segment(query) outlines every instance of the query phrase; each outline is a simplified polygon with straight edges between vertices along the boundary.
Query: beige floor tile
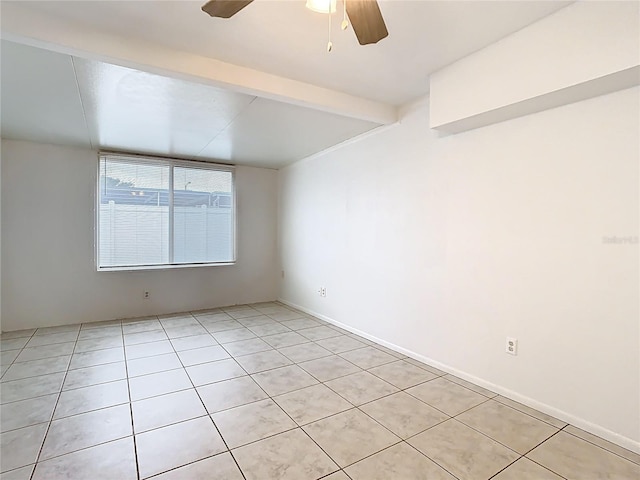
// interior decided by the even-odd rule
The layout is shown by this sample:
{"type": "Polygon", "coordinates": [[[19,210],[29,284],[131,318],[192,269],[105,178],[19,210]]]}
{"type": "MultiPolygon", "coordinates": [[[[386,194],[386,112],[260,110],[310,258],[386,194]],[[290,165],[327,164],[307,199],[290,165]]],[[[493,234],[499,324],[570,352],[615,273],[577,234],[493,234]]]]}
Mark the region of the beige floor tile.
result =
{"type": "Polygon", "coordinates": [[[23,349],[30,339],[29,337],[17,337],[19,338],[3,339],[0,342],[0,351],[20,350],[23,349]]]}
{"type": "Polygon", "coordinates": [[[349,351],[341,354],[342,357],[361,368],[368,369],[392,362],[397,361],[395,357],[376,348],[369,346],[366,347],[349,351]]]}
{"type": "Polygon", "coordinates": [[[301,318],[299,319],[289,320],[282,322],[283,325],[292,330],[296,331],[309,328],[316,327],[322,325],[318,321],[308,318],[301,318]]]}
{"type": "Polygon", "coordinates": [[[557,432],[556,428],[532,417],[495,401],[490,400],[467,411],[458,416],[457,420],[479,431],[519,453],[524,454],[557,432]]]}
{"type": "Polygon", "coordinates": [[[219,332],[212,334],[217,341],[222,344],[254,338],[257,336],[247,328],[241,328],[219,332]]]}
{"type": "Polygon", "coordinates": [[[332,352],[337,354],[342,353],[359,348],[365,347],[365,344],[346,335],[339,336],[316,341],[316,343],[326,349],[332,352]]]}
{"type": "Polygon", "coordinates": [[[206,321],[201,322],[207,331],[212,334],[216,334],[217,332],[221,332],[227,330],[231,330],[241,328],[244,326],[236,320],[229,320],[227,321],[205,322],[206,321]]]}
{"type": "Polygon", "coordinates": [[[271,317],[264,315],[260,316],[241,319],[239,318],[238,323],[245,327],[250,327],[274,323],[274,319],[270,318],[271,317]]]}
{"type": "Polygon", "coordinates": [[[109,480],[136,480],[137,476],[133,440],[132,436],[118,440],[99,445],[38,463],[33,476],[33,480],[74,479],[109,480]]]}
{"type": "Polygon", "coordinates": [[[0,434],[0,450],[1,454],[0,463],[0,471],[4,472],[35,463],[47,429],[48,424],[45,423],[14,430],[0,434]]]}
{"type": "Polygon", "coordinates": [[[117,324],[112,326],[104,326],[95,328],[85,329],[81,329],[78,336],[78,341],[94,340],[95,339],[113,337],[118,338],[122,338],[123,333],[121,325],[117,324]]]}
{"type": "Polygon", "coordinates": [[[331,324],[327,324],[327,326],[329,326],[333,329],[345,335],[352,336],[350,337],[355,338],[353,333],[348,330],[347,330],[336,325],[331,324]]]}
{"type": "Polygon", "coordinates": [[[557,419],[551,416],[505,397],[499,395],[493,398],[499,402],[536,418],[560,429],[568,425],[567,423],[557,419]]]}
{"type": "Polygon", "coordinates": [[[435,379],[405,390],[410,394],[449,415],[454,416],[475,406],[488,400],[488,398],[459,385],[442,378],[435,379]]]}
{"type": "Polygon", "coordinates": [[[245,480],[233,459],[229,453],[222,453],[167,472],[154,477],[154,480],[245,480]]]}
{"type": "Polygon", "coordinates": [[[252,308],[248,307],[248,308],[239,309],[235,310],[228,310],[227,312],[232,318],[237,319],[241,319],[259,316],[261,317],[262,313],[252,308]]]}
{"type": "Polygon", "coordinates": [[[64,377],[64,373],[55,373],[53,374],[2,383],[0,390],[0,403],[4,404],[7,403],[50,394],[56,393],[61,390],[64,377]]]}
{"type": "Polygon", "coordinates": [[[127,361],[145,357],[149,357],[166,354],[174,353],[174,348],[169,340],[165,340],[154,342],[141,344],[128,346],[126,348],[126,357],[127,361]]]}
{"type": "Polygon", "coordinates": [[[127,380],[120,380],[114,382],[101,384],[64,391],[61,394],[54,413],[54,419],[61,418],[86,412],[129,402],[129,393],[127,380]]]}
{"type": "Polygon", "coordinates": [[[286,312],[290,311],[290,310],[283,306],[278,304],[273,304],[275,305],[259,306],[254,306],[255,309],[265,315],[281,312],[286,312]]]}
{"type": "Polygon", "coordinates": [[[349,476],[354,480],[455,480],[455,478],[435,463],[404,442],[388,448],[372,456],[358,462],[345,469],[349,476]]]}
{"type": "Polygon", "coordinates": [[[40,459],[43,460],[128,436],[132,435],[131,418],[129,405],[121,405],[56,420],[52,422],[43,446],[40,459]]]}
{"type": "Polygon", "coordinates": [[[413,436],[431,427],[448,419],[448,416],[411,396],[403,392],[399,392],[394,394],[361,406],[360,409],[376,420],[381,424],[403,439],[413,436]]]}
{"type": "Polygon", "coordinates": [[[316,379],[296,365],[291,365],[251,375],[252,377],[261,387],[266,392],[271,396],[280,395],[292,391],[307,387],[318,383],[316,379]]]}
{"type": "Polygon", "coordinates": [[[3,382],[44,375],[66,371],[71,357],[68,355],[23,362],[15,362],[9,367],[2,379],[3,382]]]}
{"type": "Polygon", "coordinates": [[[187,389],[194,387],[185,371],[181,369],[177,369],[128,379],[129,383],[131,401],[134,401],[187,389]]]}
{"type": "Polygon", "coordinates": [[[155,342],[169,339],[164,331],[165,330],[153,330],[155,331],[150,331],[135,333],[124,333],[124,342],[126,346],[136,345],[138,344],[155,342]]]}
{"type": "Polygon", "coordinates": [[[275,403],[269,399],[256,402],[216,413],[211,416],[218,427],[229,448],[234,448],[295,428],[297,424],[275,403]]]}
{"type": "Polygon", "coordinates": [[[307,361],[327,356],[333,355],[333,353],[314,343],[303,344],[279,349],[281,353],[291,360],[296,363],[307,361]]]}
{"type": "Polygon", "coordinates": [[[110,327],[116,327],[120,328],[122,324],[122,319],[113,319],[111,320],[95,321],[81,324],[81,330],[100,329],[110,327]]]}
{"type": "Polygon", "coordinates": [[[190,350],[195,349],[213,346],[217,345],[218,343],[212,336],[205,331],[205,334],[195,335],[176,338],[171,338],[171,342],[173,346],[176,351],[190,350]]]}
{"type": "Polygon", "coordinates": [[[309,340],[296,332],[290,331],[289,332],[265,336],[261,338],[270,345],[275,348],[282,348],[286,347],[310,342],[309,340]]]}
{"type": "Polygon", "coordinates": [[[140,478],[143,479],[211,456],[226,450],[224,443],[209,417],[201,417],[136,435],[136,443],[140,478]]]}
{"type": "MultiPolygon", "coordinates": [[[[354,333],[347,333],[347,335],[367,345],[376,347],[378,349],[379,345],[372,341],[366,338],[361,336],[354,333]]],[[[334,328],[336,327],[331,327],[334,328]]]]}
{"type": "Polygon", "coordinates": [[[323,325],[319,325],[314,327],[298,330],[298,333],[310,340],[315,341],[321,340],[329,338],[342,336],[343,334],[334,329],[323,325]]]}
{"type": "Polygon", "coordinates": [[[199,321],[194,317],[189,314],[181,314],[181,315],[170,317],[159,317],[159,320],[165,330],[172,329],[179,329],[185,327],[195,326],[199,326],[199,321]]]}
{"type": "Polygon", "coordinates": [[[231,312],[235,311],[242,310],[249,308],[248,305],[242,304],[236,304],[232,305],[229,305],[221,307],[220,307],[223,311],[227,312],[231,312]]]}
{"type": "Polygon", "coordinates": [[[292,311],[279,311],[268,315],[273,319],[281,322],[301,318],[305,318],[304,314],[292,311]]]}
{"type": "Polygon", "coordinates": [[[363,371],[326,382],[325,384],[340,395],[353,404],[357,406],[397,392],[397,388],[390,384],[367,372],[363,371]]]}
{"type": "Polygon", "coordinates": [[[216,345],[217,346],[212,346],[190,350],[178,351],[177,354],[185,367],[211,362],[228,358],[230,358],[230,356],[223,347],[216,345]]]}
{"type": "Polygon", "coordinates": [[[323,384],[319,384],[277,396],[273,398],[284,411],[300,425],[307,424],[337,413],[351,409],[352,405],[323,384]]]}
{"type": "Polygon", "coordinates": [[[266,351],[248,355],[235,357],[235,360],[250,374],[256,373],[293,364],[292,362],[276,350],[268,350],[266,351]]]}
{"type": "Polygon", "coordinates": [[[16,330],[8,332],[4,332],[0,333],[0,341],[18,338],[24,338],[31,337],[36,331],[36,329],[23,329],[21,330],[16,330]]]}
{"type": "Polygon", "coordinates": [[[330,356],[321,358],[300,363],[299,366],[312,375],[321,382],[325,382],[336,378],[359,372],[362,370],[352,363],[336,355],[332,355],[330,356]]]}
{"type": "Polygon", "coordinates": [[[73,324],[71,325],[64,325],[48,327],[40,328],[36,329],[35,335],[47,335],[65,332],[79,332],[81,325],[77,324],[73,324]]]}
{"type": "Polygon", "coordinates": [[[233,359],[226,359],[214,362],[201,364],[185,368],[188,374],[193,383],[196,387],[247,375],[246,371],[233,359]]]}
{"type": "Polygon", "coordinates": [[[208,322],[212,323],[224,321],[230,321],[234,319],[226,313],[221,311],[213,313],[199,314],[195,315],[200,322],[208,322]]]}
{"type": "Polygon", "coordinates": [[[396,443],[400,442],[399,438],[357,409],[352,409],[302,427],[311,437],[339,466],[345,467],[396,443]]]}
{"type": "Polygon", "coordinates": [[[255,325],[248,328],[255,334],[260,337],[284,333],[293,331],[282,324],[274,321],[271,323],[267,323],[260,325],[255,325]]]}
{"type": "Polygon", "coordinates": [[[323,478],[322,480],[350,480],[348,476],[342,471],[338,471],[328,476],[323,478]]]}
{"type": "Polygon", "coordinates": [[[494,480],[562,480],[562,478],[554,473],[533,462],[525,457],[523,457],[491,479],[494,480]]]}
{"type": "Polygon", "coordinates": [[[0,353],[0,365],[3,366],[8,366],[13,362],[20,352],[20,350],[10,350],[8,351],[4,351],[0,353]]]}
{"type": "Polygon", "coordinates": [[[174,352],[150,357],[145,357],[127,360],[127,369],[129,377],[133,377],[151,374],[181,368],[183,368],[181,361],[174,352]]]}
{"type": "Polygon", "coordinates": [[[338,466],[300,429],[296,429],[270,437],[234,450],[233,453],[242,471],[248,480],[316,480],[338,470],[338,466]]]}
{"type": "Polygon", "coordinates": [[[0,406],[0,432],[4,432],[37,424],[47,422],[51,419],[58,398],[57,394],[43,396],[6,404],[0,406]]]}
{"type": "Polygon", "coordinates": [[[369,369],[369,372],[379,377],[401,389],[405,389],[436,378],[437,376],[427,371],[409,363],[403,360],[397,360],[394,358],[395,362],[369,369]]]}
{"type": "Polygon", "coordinates": [[[443,371],[424,363],[409,357],[403,359],[407,362],[426,370],[432,373],[437,376],[443,376],[447,374],[447,373],[443,371]]]}
{"type": "Polygon", "coordinates": [[[35,480],[87,478],[94,480],[138,480],[132,422],[139,445],[141,480],[150,476],[162,480],[318,479],[327,480],[391,479],[470,480],[625,480],[640,478],[640,456],[550,416],[310,316],[270,301],[252,306],[240,305],[198,312],[53,327],[0,334],[0,432],[1,444],[0,480],[35,480]],[[221,434],[226,438],[245,471],[242,475],[221,434]]]}
{"type": "Polygon", "coordinates": [[[189,389],[143,400],[132,402],[131,406],[133,415],[133,422],[135,434],[202,416],[208,415],[195,389],[189,389]]]}
{"type": "Polygon", "coordinates": [[[129,323],[122,323],[122,330],[124,334],[143,333],[141,332],[162,330],[162,326],[160,322],[156,319],[152,319],[148,320],[142,320],[129,323]]]}
{"type": "Polygon", "coordinates": [[[197,390],[209,413],[213,413],[265,399],[269,396],[248,376],[242,377],[236,378],[202,386],[197,388],[197,390]]]}
{"type": "Polygon", "coordinates": [[[124,362],[117,362],[108,364],[100,365],[78,369],[68,371],[64,383],[63,390],[78,388],[125,379],[126,379],[126,368],[124,362]]]}
{"type": "Polygon", "coordinates": [[[75,348],[74,353],[78,353],[90,351],[121,347],[123,346],[123,340],[121,336],[114,336],[112,337],[107,337],[91,339],[86,340],[78,341],[75,348]]]}
{"type": "Polygon", "coordinates": [[[0,480],[31,480],[31,476],[34,469],[35,465],[29,465],[24,467],[9,471],[5,473],[0,473],[0,480]]]}
{"type": "Polygon", "coordinates": [[[571,434],[605,449],[637,464],[640,464],[640,455],[610,442],[571,425],[568,425],[563,431],[571,434]]]}
{"type": "Polygon", "coordinates": [[[452,375],[448,374],[443,377],[448,380],[458,384],[483,395],[489,398],[493,398],[497,396],[496,393],[484,388],[477,385],[473,383],[452,375]]]}
{"type": "MultiPolygon", "coordinates": [[[[73,354],[70,363],[69,369],[73,369],[82,368],[99,365],[110,363],[121,362],[125,360],[123,348],[110,348],[108,349],[103,349],[99,350],[73,354]]],[[[126,355],[129,355],[128,350],[126,355]]]]}
{"type": "Polygon", "coordinates": [[[640,466],[632,462],[568,433],[560,432],[529,453],[527,457],[570,480],[592,479],[625,480],[640,478],[640,466]]]}
{"type": "MultiPolygon", "coordinates": [[[[386,347],[385,346],[376,344],[375,347],[376,348],[397,358],[398,359],[403,359],[408,358],[406,355],[390,348],[386,347]]],[[[354,334],[349,334],[352,335],[354,334]]]]}
{"type": "Polygon", "coordinates": [[[196,322],[195,324],[185,325],[169,328],[165,328],[165,332],[170,339],[175,339],[193,336],[204,336],[209,337],[212,341],[212,338],[207,330],[203,326],[196,322]]]}
{"type": "Polygon", "coordinates": [[[49,335],[45,335],[33,336],[26,345],[26,347],[34,347],[44,345],[56,344],[58,343],[75,342],[78,337],[78,332],[68,332],[64,333],[58,333],[49,335]]]}
{"type": "Polygon", "coordinates": [[[272,347],[261,339],[258,338],[251,339],[227,343],[224,344],[224,349],[228,352],[233,356],[241,356],[268,350],[272,349],[272,347]]]}
{"type": "Polygon", "coordinates": [[[518,458],[518,454],[457,421],[452,419],[433,427],[418,435],[409,439],[408,442],[448,471],[461,480],[472,480],[487,479],[501,470],[518,458]]]}
{"type": "Polygon", "coordinates": [[[24,348],[14,362],[24,362],[54,357],[71,355],[75,346],[75,342],[68,342],[66,343],[59,343],[51,345],[46,345],[30,348],[24,348]]]}

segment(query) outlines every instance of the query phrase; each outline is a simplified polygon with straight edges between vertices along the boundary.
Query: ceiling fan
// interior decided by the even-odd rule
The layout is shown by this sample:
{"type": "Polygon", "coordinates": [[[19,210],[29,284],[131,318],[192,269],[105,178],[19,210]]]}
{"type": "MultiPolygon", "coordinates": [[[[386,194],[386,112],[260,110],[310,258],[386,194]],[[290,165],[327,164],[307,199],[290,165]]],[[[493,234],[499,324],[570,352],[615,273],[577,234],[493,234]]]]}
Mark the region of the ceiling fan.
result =
{"type": "MultiPolygon", "coordinates": [[[[346,29],[348,25],[346,18],[347,14],[360,45],[373,44],[388,36],[388,32],[378,4],[376,0],[343,0],[345,8],[345,18],[342,24],[342,30],[346,29]]],[[[252,2],[254,0],[211,0],[201,7],[203,11],[213,17],[230,18],[252,2]]],[[[334,13],[336,8],[336,0],[307,0],[307,8],[320,13],[334,13]]],[[[331,42],[329,42],[329,52],[331,49],[331,42]]]]}

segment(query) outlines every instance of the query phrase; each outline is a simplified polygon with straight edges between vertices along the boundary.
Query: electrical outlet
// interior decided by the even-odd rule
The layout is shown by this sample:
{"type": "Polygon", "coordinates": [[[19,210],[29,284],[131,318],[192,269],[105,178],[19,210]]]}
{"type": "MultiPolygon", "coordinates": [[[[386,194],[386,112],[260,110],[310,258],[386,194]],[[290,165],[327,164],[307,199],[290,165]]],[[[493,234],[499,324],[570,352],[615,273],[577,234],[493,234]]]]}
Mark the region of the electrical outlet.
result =
{"type": "Polygon", "coordinates": [[[320,287],[318,291],[318,294],[322,297],[326,297],[326,288],[324,287],[320,287]]]}
{"type": "Polygon", "coordinates": [[[506,340],[506,347],[505,349],[508,354],[516,356],[517,355],[518,345],[518,340],[515,338],[511,337],[507,337],[506,340]]]}
{"type": "Polygon", "coordinates": [[[143,294],[143,298],[145,299],[149,299],[150,297],[150,292],[148,291],[144,291],[143,294]]]}

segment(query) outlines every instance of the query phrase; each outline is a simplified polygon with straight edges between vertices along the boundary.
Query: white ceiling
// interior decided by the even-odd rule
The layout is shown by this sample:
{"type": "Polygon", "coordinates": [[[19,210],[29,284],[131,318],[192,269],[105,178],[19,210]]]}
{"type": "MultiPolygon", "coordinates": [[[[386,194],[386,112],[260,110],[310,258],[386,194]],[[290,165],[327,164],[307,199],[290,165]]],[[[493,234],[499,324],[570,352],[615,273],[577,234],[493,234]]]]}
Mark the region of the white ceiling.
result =
{"type": "Polygon", "coordinates": [[[340,14],[334,16],[332,35],[334,50],[327,54],[327,16],[305,10],[304,0],[256,0],[229,20],[209,17],[200,10],[203,1],[1,1],[2,25],[2,136],[185,157],[198,157],[251,165],[278,168],[397,118],[397,107],[427,94],[429,74],[571,3],[554,0],[460,1],[378,0],[390,34],[376,45],[359,46],[352,31],[340,31],[340,14]]]}
{"type": "Polygon", "coordinates": [[[83,59],[2,40],[1,77],[1,135],[5,138],[143,153],[205,159],[263,167],[278,168],[327,148],[378,126],[374,123],[221,89],[206,85],[161,76],[100,62],[83,59]]]}
{"type": "Polygon", "coordinates": [[[51,19],[58,18],[89,26],[95,31],[140,39],[159,45],[208,57],[394,105],[400,105],[426,94],[428,90],[428,78],[431,73],[540,19],[570,3],[552,0],[532,1],[517,0],[497,1],[473,0],[469,1],[379,0],[380,7],[389,31],[389,37],[374,45],[360,46],[351,29],[345,32],[340,31],[340,14],[334,15],[332,37],[334,48],[330,54],[326,53],[327,33],[327,16],[306,10],[304,0],[256,0],[230,19],[211,18],[199,9],[206,0],[192,1],[65,1],[22,2],[24,7],[44,13],[51,19]]]}

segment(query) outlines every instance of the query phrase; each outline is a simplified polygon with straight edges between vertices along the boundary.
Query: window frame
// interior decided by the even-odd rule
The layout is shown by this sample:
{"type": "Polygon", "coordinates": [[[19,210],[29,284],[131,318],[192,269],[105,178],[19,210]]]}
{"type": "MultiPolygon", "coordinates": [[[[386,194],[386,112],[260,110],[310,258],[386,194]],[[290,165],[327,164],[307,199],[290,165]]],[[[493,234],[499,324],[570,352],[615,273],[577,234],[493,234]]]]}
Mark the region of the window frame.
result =
{"type": "Polygon", "coordinates": [[[236,166],[196,160],[187,160],[174,158],[105,151],[100,151],[97,156],[96,183],[94,203],[94,265],[97,272],[163,270],[206,267],[226,266],[235,265],[237,261],[237,203],[236,172],[236,166]],[[232,215],[231,229],[232,233],[232,260],[223,262],[207,262],[175,263],[140,265],[100,266],[100,203],[101,199],[100,188],[100,175],[101,165],[104,158],[115,158],[140,164],[169,166],[169,231],[168,235],[169,249],[169,257],[173,261],[174,229],[173,213],[174,193],[174,167],[191,168],[206,170],[230,172],[232,184],[231,191],[232,207],[231,211],[232,215]]]}

